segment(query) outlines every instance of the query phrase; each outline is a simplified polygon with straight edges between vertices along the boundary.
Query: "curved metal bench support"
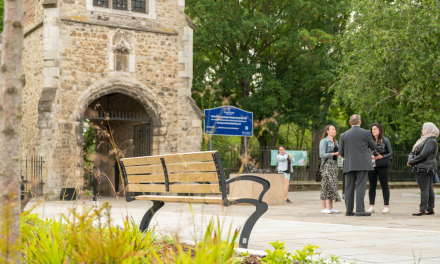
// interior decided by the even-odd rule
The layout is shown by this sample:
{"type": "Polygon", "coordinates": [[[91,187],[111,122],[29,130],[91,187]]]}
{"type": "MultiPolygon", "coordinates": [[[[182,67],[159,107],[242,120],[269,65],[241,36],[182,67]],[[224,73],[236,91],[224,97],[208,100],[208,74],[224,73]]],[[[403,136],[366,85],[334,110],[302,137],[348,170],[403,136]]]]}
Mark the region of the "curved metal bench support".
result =
{"type": "Polygon", "coordinates": [[[163,207],[165,203],[161,201],[153,201],[153,206],[147,211],[143,217],[139,226],[139,229],[143,232],[147,230],[151,221],[151,220],[156,212],[161,208],[163,207]]]}
{"type": "Polygon", "coordinates": [[[259,196],[258,200],[254,199],[240,199],[232,201],[224,201],[224,205],[228,207],[235,204],[241,204],[245,203],[255,205],[256,209],[252,215],[248,218],[241,231],[239,243],[239,248],[248,248],[248,244],[250,235],[255,224],[259,219],[268,209],[268,204],[262,201],[262,200],[266,192],[270,189],[270,185],[269,181],[257,176],[247,175],[239,176],[230,179],[226,181],[226,185],[227,185],[233,182],[245,180],[260,183],[263,187],[263,189],[259,196]]]}

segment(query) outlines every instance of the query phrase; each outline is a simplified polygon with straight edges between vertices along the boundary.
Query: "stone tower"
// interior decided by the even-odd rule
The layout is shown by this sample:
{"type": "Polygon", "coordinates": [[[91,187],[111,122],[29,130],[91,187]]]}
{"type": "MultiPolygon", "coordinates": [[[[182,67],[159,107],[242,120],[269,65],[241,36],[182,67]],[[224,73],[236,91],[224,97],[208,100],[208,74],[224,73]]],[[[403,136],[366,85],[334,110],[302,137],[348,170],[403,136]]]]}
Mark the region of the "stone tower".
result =
{"type": "MultiPolygon", "coordinates": [[[[123,149],[126,141],[134,140],[134,146],[125,150],[125,157],[196,151],[200,150],[202,132],[201,121],[203,114],[191,97],[193,60],[192,55],[194,22],[184,13],[185,1],[179,0],[26,0],[24,69],[27,81],[23,95],[23,114],[22,147],[23,157],[30,155],[42,155],[45,162],[45,188],[48,197],[59,197],[61,188],[70,187],[81,188],[83,179],[83,122],[85,118],[104,129],[112,129],[116,145],[123,149]]],[[[113,194],[121,190],[115,158],[105,143],[97,149],[98,157],[94,163],[105,176],[101,188],[102,194],[113,194]]]]}

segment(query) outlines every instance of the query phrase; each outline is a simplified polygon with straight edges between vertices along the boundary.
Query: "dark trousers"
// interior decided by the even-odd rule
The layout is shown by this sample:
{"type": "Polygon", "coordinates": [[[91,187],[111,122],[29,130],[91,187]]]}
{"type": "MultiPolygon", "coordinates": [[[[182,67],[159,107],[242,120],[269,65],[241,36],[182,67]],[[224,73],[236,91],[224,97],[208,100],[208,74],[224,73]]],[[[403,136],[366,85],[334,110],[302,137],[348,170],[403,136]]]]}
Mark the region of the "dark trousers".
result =
{"type": "Polygon", "coordinates": [[[389,205],[390,193],[389,187],[388,185],[389,171],[389,167],[375,167],[374,170],[368,172],[368,177],[370,185],[369,188],[369,195],[370,205],[374,205],[375,203],[376,193],[377,183],[377,179],[379,176],[380,185],[381,185],[384,202],[384,205],[389,205]]]}
{"type": "Polygon", "coordinates": [[[433,211],[434,207],[435,199],[435,194],[433,188],[433,176],[432,172],[427,173],[425,172],[416,172],[416,179],[421,192],[420,212],[428,211],[429,212],[433,211]]]}
{"type": "Polygon", "coordinates": [[[345,194],[346,212],[349,213],[353,212],[354,204],[354,200],[355,190],[356,188],[356,212],[365,212],[364,198],[365,196],[366,187],[368,175],[368,171],[352,171],[345,174],[345,194]]]}

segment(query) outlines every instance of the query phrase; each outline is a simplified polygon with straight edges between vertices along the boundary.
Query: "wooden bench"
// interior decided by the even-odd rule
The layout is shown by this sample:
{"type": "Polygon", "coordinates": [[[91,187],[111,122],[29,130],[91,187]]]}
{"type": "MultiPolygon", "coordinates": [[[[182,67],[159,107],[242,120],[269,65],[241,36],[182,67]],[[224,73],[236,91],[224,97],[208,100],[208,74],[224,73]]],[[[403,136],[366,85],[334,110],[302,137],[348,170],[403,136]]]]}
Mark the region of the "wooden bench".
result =
{"type": "Polygon", "coordinates": [[[168,202],[193,203],[220,204],[226,207],[236,204],[251,204],[255,206],[256,210],[247,220],[241,231],[239,243],[239,247],[243,248],[247,248],[250,234],[255,224],[258,220],[268,209],[268,205],[262,201],[264,194],[269,190],[270,186],[268,181],[259,177],[248,175],[240,176],[226,180],[224,170],[219,153],[216,151],[208,151],[206,152],[200,152],[152,156],[120,159],[120,165],[124,181],[126,202],[130,202],[134,200],[148,200],[153,202],[153,206],[146,212],[140,223],[140,230],[144,231],[147,229],[154,214],[168,202]],[[235,181],[243,181],[241,180],[251,181],[259,183],[263,186],[263,190],[260,194],[258,199],[245,198],[238,198],[228,199],[226,186],[235,181]],[[201,194],[206,196],[176,196],[183,193],[188,194],[201,194]],[[163,195],[151,195],[145,194],[150,192],[157,193],[163,193],[163,195]],[[134,198],[129,195],[133,192],[135,193],[134,198]]]}

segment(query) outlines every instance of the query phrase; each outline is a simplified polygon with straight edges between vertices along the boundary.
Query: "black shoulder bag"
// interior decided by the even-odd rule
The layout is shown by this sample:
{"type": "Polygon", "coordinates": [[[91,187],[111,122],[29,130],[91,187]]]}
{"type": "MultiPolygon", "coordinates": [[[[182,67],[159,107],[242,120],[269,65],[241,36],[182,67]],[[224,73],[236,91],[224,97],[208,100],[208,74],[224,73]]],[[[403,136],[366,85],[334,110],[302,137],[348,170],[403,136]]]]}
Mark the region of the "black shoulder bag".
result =
{"type": "MultiPolygon", "coordinates": [[[[375,161],[376,165],[376,167],[389,167],[390,165],[390,157],[386,157],[386,158],[379,159],[375,161]]],[[[387,151],[386,146],[385,140],[382,139],[383,149],[382,155],[383,154],[388,153],[388,149],[387,151]]]]}
{"type": "Polygon", "coordinates": [[[292,164],[291,159],[292,158],[288,157],[287,162],[288,162],[288,166],[286,171],[282,171],[285,173],[291,173],[292,172],[291,169],[292,164]]]}
{"type": "MultiPolygon", "coordinates": [[[[317,182],[321,182],[322,178],[321,169],[321,165],[319,165],[318,170],[315,176],[315,181],[317,182]]],[[[323,164],[322,166],[324,166],[326,163],[328,159],[326,159],[323,164]]]]}

